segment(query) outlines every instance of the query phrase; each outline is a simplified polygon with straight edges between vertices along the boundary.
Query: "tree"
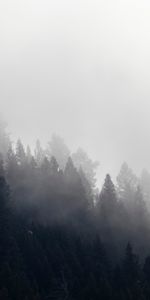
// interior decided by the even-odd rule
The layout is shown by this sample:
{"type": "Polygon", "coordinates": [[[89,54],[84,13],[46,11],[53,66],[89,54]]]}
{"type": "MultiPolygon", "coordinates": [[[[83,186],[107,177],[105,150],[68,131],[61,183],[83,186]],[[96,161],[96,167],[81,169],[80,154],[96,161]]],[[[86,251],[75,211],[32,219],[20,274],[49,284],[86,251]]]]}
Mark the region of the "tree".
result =
{"type": "Polygon", "coordinates": [[[5,172],[4,166],[4,162],[1,154],[0,155],[0,176],[4,176],[5,172]]]}
{"type": "Polygon", "coordinates": [[[47,179],[49,179],[50,171],[50,163],[47,157],[46,156],[43,160],[40,168],[42,172],[42,176],[45,178],[46,175],[47,179]]]}
{"type": "Polygon", "coordinates": [[[143,268],[144,274],[146,278],[147,281],[150,282],[150,256],[148,256],[147,258],[146,256],[145,262],[143,268]]]}
{"type": "Polygon", "coordinates": [[[75,191],[79,191],[78,188],[82,186],[80,177],[78,173],[76,168],[74,166],[72,159],[69,157],[67,162],[66,165],[64,172],[65,179],[67,184],[68,184],[68,189],[70,186],[70,191],[74,192],[75,191]]]}
{"type": "Polygon", "coordinates": [[[93,189],[95,188],[96,180],[96,171],[99,165],[99,164],[97,161],[93,161],[89,158],[87,154],[83,149],[79,148],[76,152],[72,154],[72,159],[74,164],[78,171],[81,167],[91,187],[91,189],[93,189]]]}
{"type": "Polygon", "coordinates": [[[58,174],[59,170],[59,166],[54,156],[53,155],[50,161],[50,164],[51,172],[54,176],[58,174]]]}
{"type": "Polygon", "coordinates": [[[17,174],[18,170],[17,159],[12,147],[11,143],[10,145],[7,153],[6,164],[6,176],[8,181],[12,188],[13,188],[15,184],[16,185],[17,178],[18,172],[17,174]]]}
{"type": "Polygon", "coordinates": [[[97,205],[101,212],[101,214],[107,218],[110,217],[111,219],[112,213],[114,213],[115,212],[117,203],[117,197],[115,187],[113,183],[109,174],[107,174],[105,180],[104,184],[102,188],[102,190],[100,194],[99,201],[97,205]]]}
{"type": "Polygon", "coordinates": [[[126,206],[132,204],[132,203],[134,200],[134,195],[137,189],[138,183],[138,179],[136,176],[128,166],[127,163],[123,163],[123,164],[121,167],[121,169],[119,174],[117,177],[117,181],[118,187],[117,185],[117,190],[119,197],[124,203],[126,206]]]}
{"type": "Polygon", "coordinates": [[[123,274],[124,284],[129,288],[133,287],[137,282],[140,278],[139,279],[140,271],[139,259],[137,255],[133,253],[133,251],[132,247],[130,243],[128,243],[126,248],[125,257],[123,261],[122,270],[123,274]]]}
{"type": "Polygon", "coordinates": [[[84,173],[84,172],[80,166],[79,173],[80,177],[82,185],[83,185],[85,192],[87,200],[88,200],[89,208],[93,208],[94,206],[93,195],[93,191],[89,182],[84,173]]]}
{"type": "Polygon", "coordinates": [[[133,231],[134,234],[132,240],[134,239],[135,241],[135,245],[138,251],[138,252],[141,256],[142,257],[149,254],[150,248],[150,243],[149,239],[150,231],[150,225],[149,214],[146,205],[141,188],[138,186],[137,190],[135,193],[135,198],[134,202],[133,209],[130,208],[130,219],[131,227],[133,231]]]}
{"type": "Polygon", "coordinates": [[[4,176],[0,176],[0,268],[1,270],[1,265],[3,261],[3,258],[7,250],[8,243],[9,229],[11,227],[10,216],[10,206],[9,208],[10,202],[10,194],[9,187],[4,176]]]}
{"type": "Polygon", "coordinates": [[[1,176],[0,177],[0,212],[3,212],[6,207],[8,206],[9,194],[9,188],[7,183],[6,182],[6,181],[5,177],[1,176]]]}
{"type": "Polygon", "coordinates": [[[45,155],[44,150],[42,148],[39,140],[37,140],[36,143],[35,152],[34,150],[35,155],[35,159],[38,166],[42,166],[41,165],[43,162],[45,155]]]}
{"type": "Polygon", "coordinates": [[[18,165],[23,166],[25,164],[26,160],[26,155],[23,144],[22,143],[20,139],[18,139],[16,146],[16,156],[18,165]]]}
{"type": "Polygon", "coordinates": [[[68,206],[71,205],[70,208],[72,205],[72,209],[76,209],[74,208],[80,209],[86,206],[88,202],[85,195],[85,190],[82,184],[80,176],[73,164],[72,159],[69,157],[67,162],[66,165],[64,173],[64,177],[66,189],[67,194],[70,199],[70,203],[68,200],[68,206]]]}
{"type": "Polygon", "coordinates": [[[1,119],[0,122],[0,152],[2,155],[4,160],[5,160],[7,155],[8,149],[10,145],[10,140],[9,135],[7,131],[7,126],[5,122],[1,119]]]}
{"type": "Polygon", "coordinates": [[[59,165],[60,169],[64,170],[69,156],[70,155],[70,151],[69,149],[62,138],[61,137],[57,135],[53,135],[51,140],[48,145],[47,150],[46,152],[50,160],[52,156],[55,157],[55,158],[59,165]]]}
{"type": "Polygon", "coordinates": [[[32,156],[31,150],[28,144],[26,151],[27,163],[30,164],[32,160],[33,157],[32,156]]]}
{"type": "Polygon", "coordinates": [[[123,246],[125,241],[126,241],[126,232],[125,228],[126,224],[126,214],[124,210],[124,208],[118,200],[118,199],[115,187],[113,183],[109,174],[107,174],[105,180],[104,184],[100,193],[99,200],[97,203],[96,208],[96,214],[98,219],[97,222],[99,226],[99,231],[101,236],[104,243],[106,243],[111,255],[115,261],[117,257],[121,255],[123,250],[122,247],[123,246]]]}
{"type": "Polygon", "coordinates": [[[41,165],[41,169],[40,167],[41,173],[41,182],[42,180],[43,184],[47,184],[47,186],[48,188],[54,190],[55,188],[56,192],[58,187],[57,184],[59,185],[58,179],[59,171],[59,167],[57,162],[55,158],[56,157],[52,157],[50,161],[49,161],[47,157],[45,157],[41,165]]]}
{"type": "Polygon", "coordinates": [[[140,181],[140,185],[143,192],[143,195],[146,202],[148,206],[149,211],[150,209],[150,173],[145,169],[144,169],[141,174],[140,181]]]}
{"type": "Polygon", "coordinates": [[[8,290],[6,288],[2,288],[0,291],[0,300],[10,300],[9,296],[8,295],[8,290]]]}
{"type": "Polygon", "coordinates": [[[136,191],[135,194],[135,199],[134,204],[135,202],[134,209],[137,219],[135,220],[138,222],[144,221],[145,223],[148,215],[146,207],[146,203],[145,203],[142,191],[140,186],[138,186],[136,191]]]}

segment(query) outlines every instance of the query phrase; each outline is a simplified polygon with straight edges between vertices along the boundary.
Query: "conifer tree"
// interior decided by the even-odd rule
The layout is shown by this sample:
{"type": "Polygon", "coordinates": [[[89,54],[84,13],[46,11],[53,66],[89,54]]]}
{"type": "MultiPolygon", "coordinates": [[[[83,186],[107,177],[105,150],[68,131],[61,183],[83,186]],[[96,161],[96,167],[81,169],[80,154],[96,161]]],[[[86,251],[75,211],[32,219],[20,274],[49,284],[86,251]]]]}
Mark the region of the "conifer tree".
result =
{"type": "Polygon", "coordinates": [[[125,286],[126,284],[129,288],[134,286],[140,278],[139,279],[140,273],[140,268],[139,259],[137,255],[133,253],[133,251],[132,247],[130,243],[128,243],[126,248],[125,257],[123,261],[122,269],[125,286]]]}
{"type": "Polygon", "coordinates": [[[26,156],[25,152],[24,147],[20,139],[18,139],[16,146],[16,154],[17,162],[19,166],[23,166],[25,164],[26,160],[26,156]]]}
{"type": "Polygon", "coordinates": [[[99,199],[98,206],[100,210],[103,215],[103,216],[107,217],[111,217],[111,214],[115,212],[117,203],[117,197],[115,187],[113,183],[109,174],[107,174],[105,180],[104,184],[101,191],[99,199]]]}

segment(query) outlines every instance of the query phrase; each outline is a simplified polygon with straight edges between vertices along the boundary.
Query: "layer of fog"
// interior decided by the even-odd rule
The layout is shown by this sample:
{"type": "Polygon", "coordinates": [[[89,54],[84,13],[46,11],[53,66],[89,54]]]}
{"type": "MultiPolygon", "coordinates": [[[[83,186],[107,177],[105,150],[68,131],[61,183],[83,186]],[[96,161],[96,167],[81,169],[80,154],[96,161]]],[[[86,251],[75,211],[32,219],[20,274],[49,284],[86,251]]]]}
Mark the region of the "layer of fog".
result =
{"type": "Polygon", "coordinates": [[[8,122],[13,140],[20,136],[25,144],[33,144],[38,136],[45,146],[53,132],[60,134],[73,151],[79,146],[85,149],[93,159],[100,160],[100,179],[107,172],[116,175],[122,162],[126,160],[137,173],[144,167],[150,168],[150,155],[149,130],[150,126],[149,111],[149,93],[150,61],[149,57],[150,47],[150,39],[149,32],[150,26],[149,11],[150,5],[148,1],[133,0],[129,1],[90,1],[81,0],[73,1],[66,0],[48,1],[35,0],[21,1],[17,0],[11,1],[2,0],[0,4],[0,45],[1,49],[0,64],[0,111],[8,122]]]}

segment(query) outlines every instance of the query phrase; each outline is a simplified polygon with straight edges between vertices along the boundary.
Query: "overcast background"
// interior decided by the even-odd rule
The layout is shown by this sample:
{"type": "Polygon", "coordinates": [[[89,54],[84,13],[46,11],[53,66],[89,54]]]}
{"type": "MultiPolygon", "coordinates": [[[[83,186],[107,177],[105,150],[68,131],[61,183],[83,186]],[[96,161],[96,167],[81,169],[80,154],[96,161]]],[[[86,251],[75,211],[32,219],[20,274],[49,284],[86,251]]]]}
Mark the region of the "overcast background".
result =
{"type": "Polygon", "coordinates": [[[38,136],[45,145],[53,132],[60,134],[73,151],[80,145],[94,158],[100,161],[100,176],[107,171],[115,175],[124,159],[138,172],[144,167],[150,168],[150,2],[145,0],[61,0],[0,0],[0,110],[7,122],[13,139],[21,137],[25,144],[29,143],[33,145],[38,136]]]}

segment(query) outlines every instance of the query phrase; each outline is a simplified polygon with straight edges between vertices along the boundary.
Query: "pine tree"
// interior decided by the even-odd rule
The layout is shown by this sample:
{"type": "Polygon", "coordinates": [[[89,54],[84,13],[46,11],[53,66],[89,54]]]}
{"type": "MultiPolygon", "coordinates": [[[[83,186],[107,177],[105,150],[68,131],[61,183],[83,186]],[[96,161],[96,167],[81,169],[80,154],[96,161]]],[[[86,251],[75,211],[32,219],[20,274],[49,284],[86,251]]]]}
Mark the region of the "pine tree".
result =
{"type": "Polygon", "coordinates": [[[145,262],[143,268],[144,274],[146,279],[150,284],[150,256],[148,256],[147,258],[146,256],[145,262]]]}
{"type": "Polygon", "coordinates": [[[70,197],[70,201],[68,201],[68,206],[72,207],[72,209],[82,209],[86,207],[87,209],[88,205],[88,202],[86,198],[86,195],[84,187],[83,187],[81,179],[79,174],[74,166],[71,158],[69,157],[67,162],[66,165],[64,173],[64,177],[66,189],[66,194],[67,192],[69,199],[70,197]]]}
{"type": "Polygon", "coordinates": [[[80,177],[82,185],[83,185],[85,191],[86,197],[86,198],[88,202],[89,209],[92,209],[94,206],[94,202],[93,191],[90,184],[85,175],[84,172],[80,166],[79,173],[80,177]]]}
{"type": "Polygon", "coordinates": [[[140,273],[140,268],[138,256],[133,253],[133,251],[132,247],[130,243],[128,243],[126,249],[125,256],[122,267],[123,276],[124,280],[124,284],[130,288],[134,286],[140,278],[139,279],[140,273]]]}
{"type": "Polygon", "coordinates": [[[4,176],[0,175],[0,214],[4,212],[3,211],[7,208],[5,207],[8,207],[9,199],[9,189],[8,184],[7,184],[5,179],[4,176]]]}
{"type": "Polygon", "coordinates": [[[53,156],[52,156],[50,161],[50,165],[51,171],[53,176],[57,176],[57,175],[59,171],[59,166],[57,162],[55,157],[53,156]]]}
{"type": "Polygon", "coordinates": [[[8,182],[11,186],[11,188],[15,188],[13,187],[16,186],[17,183],[18,171],[17,159],[12,147],[12,146],[11,144],[8,150],[6,161],[6,175],[8,182]]]}
{"type": "Polygon", "coordinates": [[[115,187],[113,183],[109,174],[107,174],[105,180],[104,184],[101,191],[98,204],[97,204],[99,209],[100,209],[102,215],[107,218],[111,217],[111,215],[115,212],[117,203],[117,197],[115,187]]]}
{"type": "Polygon", "coordinates": [[[37,140],[36,143],[36,147],[34,151],[35,155],[35,159],[38,166],[42,166],[41,165],[43,162],[45,155],[44,150],[42,148],[39,140],[37,140]]]}
{"type": "Polygon", "coordinates": [[[137,189],[138,183],[138,179],[131,169],[128,167],[127,163],[123,163],[123,164],[121,167],[119,175],[117,177],[118,188],[117,190],[119,197],[124,203],[126,206],[132,202],[134,198],[134,194],[137,189]]]}
{"type": "Polygon", "coordinates": [[[10,140],[9,135],[7,131],[7,126],[5,122],[1,119],[0,120],[0,152],[2,155],[2,159],[5,161],[7,154],[10,144],[10,140]]]}
{"type": "Polygon", "coordinates": [[[32,155],[31,150],[28,144],[26,151],[27,163],[30,164],[32,159],[32,155]]]}
{"type": "Polygon", "coordinates": [[[26,156],[25,152],[24,147],[20,139],[18,139],[16,146],[16,154],[17,162],[19,166],[23,166],[25,164],[26,160],[26,156]]]}
{"type": "Polygon", "coordinates": [[[48,147],[46,152],[50,160],[52,156],[55,157],[59,165],[60,169],[64,170],[69,156],[70,155],[70,151],[69,149],[62,138],[59,136],[54,134],[52,137],[51,142],[50,140],[48,147]]]}
{"type": "Polygon", "coordinates": [[[93,161],[89,158],[87,154],[83,149],[79,148],[76,152],[72,154],[72,159],[74,164],[78,171],[79,171],[80,167],[82,169],[87,179],[92,191],[95,187],[96,181],[96,171],[99,165],[100,164],[96,161],[93,161]]]}

